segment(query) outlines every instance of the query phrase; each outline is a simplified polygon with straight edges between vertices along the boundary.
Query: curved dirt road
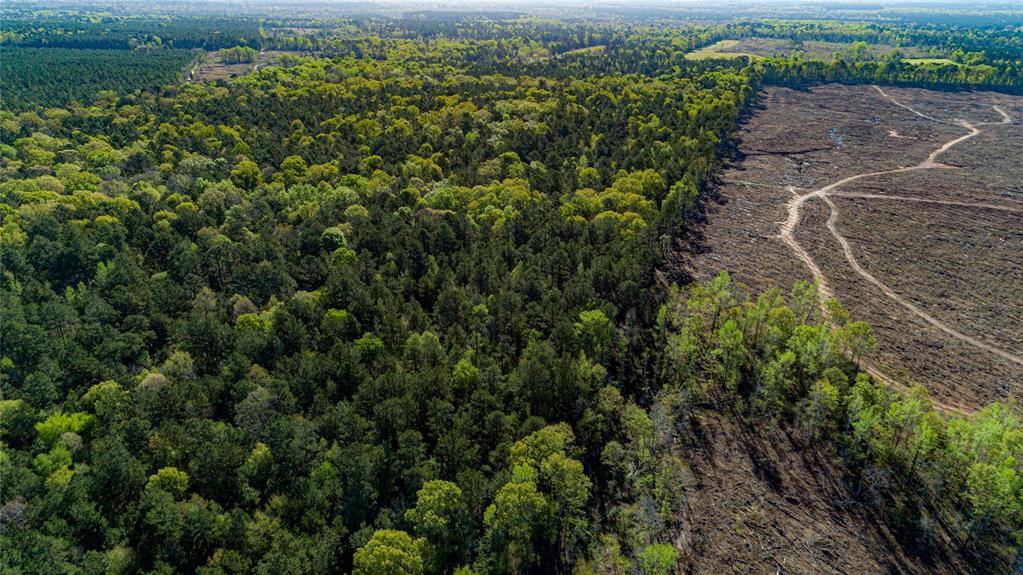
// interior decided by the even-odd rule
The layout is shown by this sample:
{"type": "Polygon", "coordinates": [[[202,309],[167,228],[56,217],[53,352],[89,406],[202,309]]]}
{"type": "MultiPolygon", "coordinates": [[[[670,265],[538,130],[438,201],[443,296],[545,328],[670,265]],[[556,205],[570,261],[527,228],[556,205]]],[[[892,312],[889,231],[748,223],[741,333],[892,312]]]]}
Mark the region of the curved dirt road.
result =
{"type": "MultiPolygon", "coordinates": [[[[960,126],[969,130],[966,134],[944,143],[933,151],[917,165],[887,170],[855,174],[804,194],[797,194],[793,188],[788,189],[794,195],[787,205],[788,217],[781,227],[779,236],[783,241],[808,268],[819,285],[823,300],[835,295],[820,268],[795,237],[795,231],[801,220],[801,208],[806,201],[813,198],[821,198],[831,209],[826,225],[831,233],[839,243],[850,266],[856,273],[876,286],[887,296],[913,314],[945,333],[982,350],[1023,366],[1023,357],[998,348],[965,334],[943,323],[898,294],[863,268],[857,260],[848,241],[839,231],[836,225],[840,212],[830,196],[834,190],[853,181],[876,176],[931,169],[948,169],[952,167],[937,161],[938,157],[952,147],[981,133],[977,126],[1007,124],[1012,122],[1011,117],[1001,108],[993,106],[1002,117],[1002,121],[973,124],[964,120],[946,121],[932,117],[894,99],[879,87],[873,86],[882,97],[922,118],[941,123],[960,126]]],[[[974,204],[867,194],[833,194],[857,197],[875,197],[893,200],[926,201],[1018,212],[1015,208],[990,204],[974,204]]],[[[895,383],[873,366],[868,366],[867,371],[890,385],[895,383]]],[[[964,412],[962,407],[934,402],[939,406],[951,411],[964,412]]]]}

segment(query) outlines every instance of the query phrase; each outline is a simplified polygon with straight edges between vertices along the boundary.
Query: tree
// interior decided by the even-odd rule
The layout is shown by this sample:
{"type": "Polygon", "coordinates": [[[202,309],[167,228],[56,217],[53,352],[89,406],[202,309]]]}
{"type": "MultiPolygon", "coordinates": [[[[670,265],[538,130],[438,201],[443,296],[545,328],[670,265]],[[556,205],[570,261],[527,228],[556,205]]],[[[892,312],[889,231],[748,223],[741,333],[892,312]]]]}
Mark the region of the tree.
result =
{"type": "Polygon", "coordinates": [[[550,507],[545,497],[538,491],[535,482],[508,482],[497,493],[492,504],[485,510],[484,521],[495,538],[494,542],[500,548],[507,547],[509,565],[513,572],[534,562],[535,558],[534,544],[541,536],[550,516],[550,507]]]}
{"type": "Polygon", "coordinates": [[[466,504],[462,491],[456,484],[441,480],[434,480],[424,483],[418,492],[416,507],[405,512],[405,517],[413,524],[416,535],[424,538],[429,544],[434,566],[440,571],[446,571],[451,565],[452,559],[458,556],[457,549],[462,545],[467,534],[462,526],[465,519],[466,504]]]}
{"type": "Polygon", "coordinates": [[[839,330],[839,336],[844,346],[848,349],[851,354],[851,358],[857,366],[858,369],[862,359],[869,357],[877,351],[878,347],[878,343],[871,328],[866,322],[860,321],[848,323],[839,330]]]}
{"type": "Polygon", "coordinates": [[[405,517],[414,524],[417,534],[431,541],[440,542],[450,538],[457,530],[460,517],[464,510],[465,504],[461,489],[455,484],[447,481],[439,480],[433,480],[425,483],[417,494],[417,502],[414,508],[406,511],[405,517]]]}
{"type": "Polygon", "coordinates": [[[614,328],[613,324],[603,311],[598,309],[580,312],[579,322],[575,324],[575,328],[584,350],[588,352],[589,357],[600,359],[610,346],[614,328]]]}
{"type": "Polygon", "coordinates": [[[542,461],[540,467],[540,481],[547,493],[553,517],[553,525],[558,541],[558,545],[563,563],[570,564],[575,551],[581,550],[580,544],[584,539],[585,530],[588,524],[585,517],[584,509],[589,497],[592,484],[584,472],[581,462],[568,458],[562,453],[553,453],[542,461]]]}
{"type": "Polygon", "coordinates": [[[155,489],[159,489],[167,492],[176,497],[180,497],[187,491],[189,480],[187,473],[174,467],[165,467],[158,470],[157,473],[150,476],[145,488],[148,490],[155,489]]]}
{"type": "Polygon", "coordinates": [[[280,165],[280,173],[283,177],[285,184],[289,186],[293,185],[304,180],[308,170],[308,166],[305,160],[300,156],[292,156],[285,158],[280,165]]]}
{"type": "Polygon", "coordinates": [[[92,386],[83,397],[83,402],[92,408],[99,420],[106,424],[111,424],[130,415],[131,403],[131,394],[120,386],[117,382],[108,380],[92,386]]]}
{"type": "Polygon", "coordinates": [[[375,531],[369,542],[355,552],[353,562],[353,575],[422,575],[424,568],[422,556],[422,540],[414,540],[406,532],[386,529],[375,531]]]}
{"type": "Polygon", "coordinates": [[[263,174],[258,165],[249,160],[243,160],[234,167],[231,172],[231,180],[237,186],[247,191],[252,191],[263,182],[263,174]]]}
{"type": "Polygon", "coordinates": [[[828,435],[833,426],[834,419],[837,414],[839,403],[839,389],[826,380],[822,379],[815,382],[811,387],[803,403],[800,422],[803,429],[812,441],[816,441],[828,435]]]}
{"type": "Polygon", "coordinates": [[[3,442],[17,446],[28,443],[33,429],[34,415],[30,406],[23,400],[8,399],[10,400],[0,400],[0,436],[3,442]]]}
{"type": "Polygon", "coordinates": [[[91,414],[78,412],[74,413],[55,413],[43,421],[36,424],[35,429],[40,439],[48,446],[53,446],[63,434],[69,432],[75,433],[80,435],[85,434],[94,422],[94,418],[91,414]]]}
{"type": "Polygon", "coordinates": [[[792,303],[792,309],[799,324],[806,324],[817,321],[820,315],[820,288],[815,282],[797,281],[793,286],[789,296],[792,303]]]}
{"type": "Polygon", "coordinates": [[[685,181],[679,181],[674,184],[662,204],[661,213],[662,229],[671,236],[678,236],[685,233],[697,211],[699,194],[693,182],[685,181]]]}
{"type": "Polygon", "coordinates": [[[641,570],[644,575],[668,575],[674,571],[678,563],[678,551],[671,545],[663,543],[654,543],[645,547],[639,554],[639,561],[641,570]]]}
{"type": "Polygon", "coordinates": [[[988,537],[1018,535],[1020,522],[1023,517],[1023,499],[1019,494],[1023,479],[1013,467],[977,462],[970,467],[966,486],[965,498],[969,505],[969,514],[968,532],[971,539],[983,541],[988,537]]]}
{"type": "Polygon", "coordinates": [[[137,497],[146,482],[145,467],[129,451],[122,440],[116,437],[100,440],[92,447],[92,459],[93,463],[88,476],[93,498],[109,511],[120,511],[137,497]]]}
{"type": "Polygon", "coordinates": [[[509,458],[509,462],[512,467],[521,466],[529,466],[535,469],[539,468],[543,460],[555,453],[563,453],[570,448],[574,440],[574,435],[570,426],[564,423],[545,427],[527,436],[512,446],[509,458]]]}
{"type": "Polygon", "coordinates": [[[740,382],[747,352],[743,343],[743,334],[736,320],[729,319],[724,322],[716,333],[717,347],[710,352],[716,360],[715,364],[717,380],[728,393],[735,393],[740,382]]]}

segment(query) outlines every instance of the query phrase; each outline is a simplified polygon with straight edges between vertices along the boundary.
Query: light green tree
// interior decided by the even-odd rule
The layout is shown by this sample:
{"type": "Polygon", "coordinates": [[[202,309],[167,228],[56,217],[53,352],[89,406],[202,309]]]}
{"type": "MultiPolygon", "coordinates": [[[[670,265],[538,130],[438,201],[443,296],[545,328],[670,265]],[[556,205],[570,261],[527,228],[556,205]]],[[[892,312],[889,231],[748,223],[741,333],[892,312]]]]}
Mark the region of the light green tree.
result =
{"type": "Polygon", "coordinates": [[[641,570],[644,575],[668,575],[674,571],[678,562],[678,551],[671,545],[663,543],[655,543],[647,546],[640,552],[638,557],[641,570]]]}
{"type": "Polygon", "coordinates": [[[85,434],[94,421],[94,417],[90,414],[81,412],[73,413],[55,413],[42,422],[36,423],[35,428],[39,437],[46,445],[51,446],[66,432],[72,432],[80,435],[85,434]]]}
{"type": "Polygon", "coordinates": [[[165,467],[158,470],[157,473],[150,476],[146,485],[146,490],[161,489],[177,497],[181,496],[187,491],[189,483],[189,478],[187,473],[174,467],[165,467]]]}
{"type": "Polygon", "coordinates": [[[421,575],[424,571],[424,565],[422,557],[422,541],[411,537],[402,531],[384,529],[376,531],[369,542],[355,552],[353,560],[353,575],[421,575]]]}
{"type": "Polygon", "coordinates": [[[550,506],[543,494],[539,492],[534,482],[508,482],[497,492],[493,503],[485,510],[484,519],[486,525],[497,539],[496,544],[506,543],[509,562],[513,572],[522,566],[532,563],[535,557],[534,540],[538,539],[548,521],[550,514],[550,506]]]}
{"type": "Polygon", "coordinates": [[[584,349],[590,357],[599,358],[609,349],[614,331],[614,326],[610,319],[599,309],[580,312],[580,321],[575,324],[577,334],[584,349]]]}
{"type": "Polygon", "coordinates": [[[455,554],[463,534],[462,525],[466,502],[461,489],[456,484],[442,480],[426,481],[418,492],[416,506],[405,513],[405,518],[413,524],[416,535],[424,538],[428,544],[430,562],[436,571],[444,571],[449,567],[448,559],[455,554]]]}
{"type": "Polygon", "coordinates": [[[592,484],[584,472],[581,462],[567,457],[559,452],[550,455],[542,461],[540,469],[540,481],[548,494],[554,527],[563,561],[567,563],[569,559],[569,548],[573,541],[581,538],[587,525],[584,508],[589,497],[592,484]]]}
{"type": "Polygon", "coordinates": [[[263,182],[263,174],[258,165],[250,160],[243,160],[237,164],[231,172],[231,180],[238,187],[248,191],[255,189],[259,184],[263,182]]]}
{"type": "Polygon", "coordinates": [[[968,534],[972,540],[983,539],[997,533],[1009,534],[1013,531],[1020,531],[1019,526],[1023,516],[1023,499],[1019,494],[1023,481],[1016,470],[1008,465],[995,465],[987,463],[976,463],[970,466],[965,495],[969,508],[968,534]]]}

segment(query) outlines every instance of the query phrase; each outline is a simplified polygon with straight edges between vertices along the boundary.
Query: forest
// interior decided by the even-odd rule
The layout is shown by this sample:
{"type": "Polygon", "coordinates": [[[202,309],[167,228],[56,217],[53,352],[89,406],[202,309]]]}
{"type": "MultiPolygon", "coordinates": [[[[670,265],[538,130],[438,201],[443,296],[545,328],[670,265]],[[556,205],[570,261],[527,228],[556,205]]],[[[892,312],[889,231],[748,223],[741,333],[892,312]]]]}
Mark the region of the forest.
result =
{"type": "Polygon", "coordinates": [[[142,15],[141,8],[139,13],[116,15],[106,11],[43,11],[28,9],[23,11],[16,5],[9,8],[0,28],[0,44],[39,48],[64,48],[128,50],[143,47],[165,47],[183,49],[201,48],[213,50],[250,42],[259,43],[260,23],[258,19],[240,16],[212,15],[142,15]]]}
{"type": "Polygon", "coordinates": [[[1019,404],[993,404],[967,417],[938,412],[920,386],[904,392],[883,386],[860,368],[877,346],[872,330],[832,301],[820,303],[813,283],[754,295],[723,274],[701,286],[667,263],[666,253],[698,235],[708,197],[739,123],[765,84],[802,85],[822,81],[1023,90],[1019,34],[905,27],[899,41],[984,54],[955,67],[789,59],[687,62],[685,52],[740,33],[893,42],[888,25],[863,31],[839,22],[823,33],[804,22],[675,26],[636,23],[467,18],[378,18],[288,32],[237,17],[205,16],[161,22],[119,17],[102,23],[80,16],[3,23],[3,103],[0,120],[0,571],[6,574],[325,574],[676,573],[686,458],[678,443],[708,415],[787,432],[837,462],[860,504],[899,534],[909,552],[926,558],[947,537],[977,573],[1007,572],[1023,550],[1023,422],[1019,404]],[[177,83],[195,48],[226,48],[241,62],[259,49],[294,50],[286,61],[225,82],[177,83]]]}
{"type": "Polygon", "coordinates": [[[155,90],[178,79],[184,66],[194,57],[193,51],[172,49],[147,49],[134,51],[54,48],[27,48],[3,46],[0,61],[0,74],[4,78],[2,98],[5,110],[27,110],[41,107],[60,107],[75,102],[93,102],[103,93],[118,96],[139,90],[155,90]]]}

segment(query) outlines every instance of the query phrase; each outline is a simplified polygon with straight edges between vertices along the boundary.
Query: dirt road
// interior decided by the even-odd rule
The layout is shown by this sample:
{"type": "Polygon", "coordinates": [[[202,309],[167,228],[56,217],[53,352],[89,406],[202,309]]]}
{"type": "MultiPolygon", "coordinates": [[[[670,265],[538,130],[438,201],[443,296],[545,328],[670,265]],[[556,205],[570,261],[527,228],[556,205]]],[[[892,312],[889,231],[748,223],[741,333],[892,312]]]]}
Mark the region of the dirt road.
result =
{"type": "MultiPolygon", "coordinates": [[[[926,159],[915,165],[888,170],[861,173],[849,176],[807,193],[799,194],[791,186],[787,189],[793,194],[787,205],[787,218],[781,227],[779,237],[807,267],[819,285],[823,301],[835,295],[820,267],[794,237],[801,220],[801,208],[809,199],[820,198],[830,207],[830,214],[825,225],[839,243],[849,265],[857,274],[877,287],[889,298],[913,314],[950,336],[958,339],[986,352],[1023,366],[1023,356],[993,346],[961,332],[937,319],[916,305],[899,295],[860,265],[848,241],[837,228],[840,211],[830,196],[847,196],[865,198],[875,198],[897,201],[921,201],[1017,212],[1022,210],[1007,206],[945,201],[882,195],[832,193],[842,186],[861,179],[891,174],[932,169],[953,169],[937,160],[939,156],[954,146],[983,132],[978,126],[1008,124],[1012,122],[1011,117],[999,106],[992,106],[1002,117],[1001,122],[971,123],[965,120],[946,121],[933,117],[896,100],[879,87],[873,87],[884,98],[896,105],[930,121],[961,126],[969,131],[965,134],[946,142],[932,151],[926,159]]],[[[894,383],[873,365],[868,371],[889,383],[894,383]]],[[[961,406],[942,406],[954,411],[962,411],[961,406]]]]}

